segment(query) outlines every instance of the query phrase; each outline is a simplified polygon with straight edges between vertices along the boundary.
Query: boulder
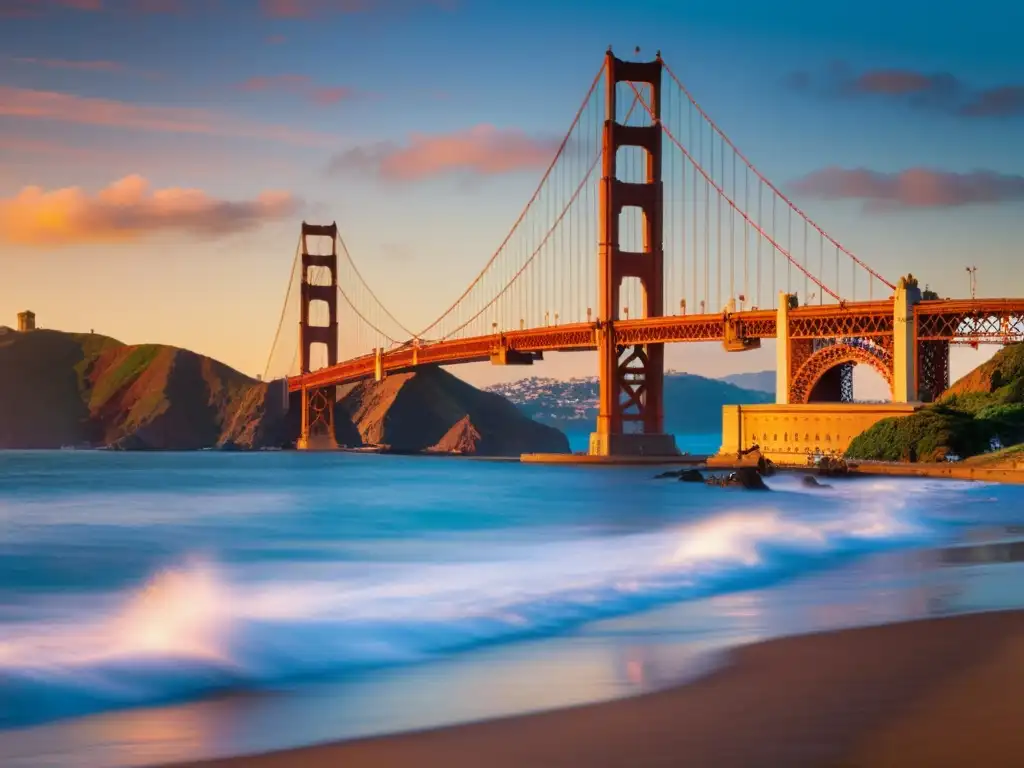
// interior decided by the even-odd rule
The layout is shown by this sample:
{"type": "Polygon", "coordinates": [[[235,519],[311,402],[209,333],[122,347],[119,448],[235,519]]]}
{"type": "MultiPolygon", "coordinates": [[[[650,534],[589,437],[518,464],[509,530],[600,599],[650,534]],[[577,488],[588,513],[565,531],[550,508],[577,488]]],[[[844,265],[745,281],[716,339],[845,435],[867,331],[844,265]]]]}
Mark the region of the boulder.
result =
{"type": "Polygon", "coordinates": [[[771,490],[763,481],[756,468],[752,467],[741,467],[740,469],[723,476],[712,476],[706,479],[706,484],[721,487],[738,487],[750,490],[766,491],[771,490]]]}

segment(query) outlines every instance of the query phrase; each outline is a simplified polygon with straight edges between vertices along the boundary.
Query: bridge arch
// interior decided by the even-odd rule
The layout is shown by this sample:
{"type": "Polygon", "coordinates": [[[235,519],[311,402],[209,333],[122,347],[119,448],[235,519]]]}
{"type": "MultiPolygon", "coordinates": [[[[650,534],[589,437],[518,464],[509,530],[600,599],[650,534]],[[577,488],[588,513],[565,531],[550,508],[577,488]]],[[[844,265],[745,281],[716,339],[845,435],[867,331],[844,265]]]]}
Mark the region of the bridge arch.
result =
{"type": "Polygon", "coordinates": [[[861,339],[842,339],[816,350],[804,361],[794,375],[790,390],[790,403],[805,404],[819,400],[821,393],[821,387],[827,384],[827,377],[837,376],[844,366],[868,365],[880,374],[892,394],[894,381],[892,352],[873,342],[861,339]]]}

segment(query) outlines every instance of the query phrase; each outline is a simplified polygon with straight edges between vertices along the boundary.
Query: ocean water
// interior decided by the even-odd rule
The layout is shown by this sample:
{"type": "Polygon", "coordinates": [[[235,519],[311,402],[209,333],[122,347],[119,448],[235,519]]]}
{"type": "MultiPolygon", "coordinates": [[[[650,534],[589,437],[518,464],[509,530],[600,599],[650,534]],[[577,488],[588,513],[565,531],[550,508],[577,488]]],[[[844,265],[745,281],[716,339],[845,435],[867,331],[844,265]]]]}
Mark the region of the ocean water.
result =
{"type": "MultiPolygon", "coordinates": [[[[721,445],[721,433],[696,433],[694,434],[681,434],[676,436],[677,444],[681,451],[697,455],[707,455],[717,453],[721,445]]],[[[589,448],[590,430],[564,430],[569,442],[570,450],[574,452],[586,452],[589,448]]]]}
{"type": "MultiPolygon", "coordinates": [[[[794,604],[845,614],[831,623],[858,623],[863,617],[821,586],[829,576],[880,556],[930,549],[961,540],[967,531],[1024,524],[1024,488],[895,478],[836,480],[829,491],[806,490],[792,475],[769,479],[773,493],[750,493],[654,479],[654,468],[545,467],[467,459],[290,453],[211,453],[0,452],[0,761],[7,765],[115,765],[146,761],[89,752],[79,743],[60,756],[33,753],[53,737],[11,740],[10,734],[51,734],[64,723],[103,722],[116,730],[141,713],[199,706],[228,697],[333,689],[334,702],[358,687],[362,701],[379,704],[372,724],[346,727],[347,720],[370,717],[350,710],[306,735],[217,743],[219,751],[269,748],[291,742],[431,724],[386,701],[408,695],[418,674],[441,669],[448,687],[469,667],[474,684],[447,717],[461,719],[601,698],[577,679],[575,692],[560,698],[545,690],[484,707],[486,682],[519,657],[518,677],[549,653],[559,675],[621,632],[658,631],[665,615],[691,635],[732,633],[726,643],[794,631],[822,624],[795,618],[794,604]],[[776,605],[756,625],[736,624],[736,599],[776,605]]],[[[192,756],[187,750],[144,754],[151,761],[192,756]]],[[[679,671],[671,653],[663,677],[666,681],[679,671]]],[[[862,591],[858,610],[873,610],[862,591]]]]}

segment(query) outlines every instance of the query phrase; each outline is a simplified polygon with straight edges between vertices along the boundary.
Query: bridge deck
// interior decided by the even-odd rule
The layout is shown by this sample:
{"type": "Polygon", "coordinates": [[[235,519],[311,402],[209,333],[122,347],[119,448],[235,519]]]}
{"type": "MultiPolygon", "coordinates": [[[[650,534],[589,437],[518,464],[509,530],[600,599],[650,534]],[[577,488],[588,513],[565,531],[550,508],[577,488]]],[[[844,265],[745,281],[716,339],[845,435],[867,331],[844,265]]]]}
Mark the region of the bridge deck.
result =
{"type": "MultiPolygon", "coordinates": [[[[427,364],[455,364],[488,361],[493,351],[503,348],[524,352],[596,350],[599,327],[598,323],[579,323],[536,328],[453,340],[411,342],[384,352],[381,360],[384,373],[404,372],[427,364]]],[[[1004,343],[1024,339],[1024,299],[927,300],[915,306],[919,341],[939,340],[976,343],[1004,343]]],[[[753,339],[775,339],[777,313],[773,310],[754,310],[724,314],[678,315],[615,321],[616,342],[624,345],[723,341],[727,323],[734,323],[737,337],[753,339]]],[[[802,306],[789,311],[791,339],[891,336],[893,332],[893,303],[891,299],[840,305],[802,306]]],[[[376,358],[370,353],[311,373],[288,378],[289,391],[341,384],[375,376],[376,358]]]]}

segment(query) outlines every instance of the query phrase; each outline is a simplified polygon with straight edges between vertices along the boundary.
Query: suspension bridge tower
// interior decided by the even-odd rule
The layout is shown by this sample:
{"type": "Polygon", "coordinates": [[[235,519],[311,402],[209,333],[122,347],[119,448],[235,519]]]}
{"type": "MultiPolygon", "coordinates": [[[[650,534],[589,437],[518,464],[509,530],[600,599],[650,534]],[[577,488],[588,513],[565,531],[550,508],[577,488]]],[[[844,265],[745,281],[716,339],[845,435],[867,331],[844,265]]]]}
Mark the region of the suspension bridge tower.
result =
{"type": "Polygon", "coordinates": [[[624,278],[637,278],[643,291],[643,317],[663,316],[663,218],[661,88],[663,65],[660,55],[652,62],[619,61],[609,48],[605,67],[606,113],[603,129],[603,167],[599,202],[599,306],[598,339],[599,371],[599,409],[596,432],[591,435],[589,450],[591,455],[678,455],[674,437],[664,432],[664,345],[659,343],[620,345],[616,339],[616,323],[619,319],[620,291],[624,278]],[[617,118],[617,87],[620,82],[649,86],[647,97],[653,118],[648,125],[637,126],[620,124],[617,118]],[[620,246],[620,214],[629,207],[640,209],[643,221],[643,243],[641,252],[627,251],[620,246]],[[645,150],[646,166],[643,182],[620,180],[617,175],[617,154],[623,146],[645,150]]]}
{"type": "MultiPolygon", "coordinates": [[[[326,366],[332,366],[338,363],[338,293],[337,224],[314,225],[303,222],[301,233],[301,262],[299,350],[301,364],[300,374],[311,373],[312,352],[314,345],[323,345],[326,350],[326,366]],[[331,241],[330,253],[321,253],[317,247],[311,253],[310,238],[315,238],[321,243],[328,237],[331,241]],[[314,323],[310,309],[318,303],[326,305],[326,323],[318,316],[319,323],[314,323]]],[[[337,448],[334,414],[336,402],[336,385],[314,388],[303,387],[301,391],[301,426],[296,448],[300,450],[328,450],[337,448]]]]}

